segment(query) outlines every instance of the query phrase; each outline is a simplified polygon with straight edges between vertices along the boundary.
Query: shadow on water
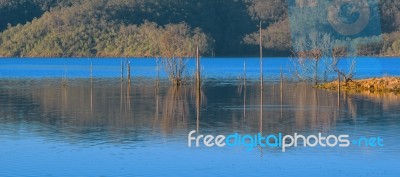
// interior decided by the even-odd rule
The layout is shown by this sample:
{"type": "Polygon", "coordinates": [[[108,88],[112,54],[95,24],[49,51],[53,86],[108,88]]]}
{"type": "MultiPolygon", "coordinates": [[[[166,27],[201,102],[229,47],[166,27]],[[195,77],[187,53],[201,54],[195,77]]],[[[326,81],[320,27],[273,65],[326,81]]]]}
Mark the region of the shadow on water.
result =
{"type": "Polygon", "coordinates": [[[23,123],[35,124],[41,127],[36,133],[43,133],[43,137],[48,135],[47,131],[51,130],[54,134],[77,140],[94,138],[91,133],[103,133],[102,140],[118,141],[146,139],[150,136],[166,137],[185,136],[192,130],[198,130],[198,132],[223,133],[243,132],[254,133],[261,132],[265,134],[281,132],[289,134],[295,132],[333,132],[341,130],[358,131],[367,131],[371,125],[377,127],[376,131],[384,131],[391,129],[384,125],[399,125],[400,101],[399,96],[388,94],[381,95],[363,94],[351,94],[343,92],[338,96],[337,92],[315,89],[308,85],[285,83],[283,88],[279,83],[265,83],[262,92],[258,82],[249,81],[245,85],[231,84],[220,85],[212,82],[206,82],[200,90],[193,86],[187,86],[175,87],[163,82],[151,85],[145,80],[133,80],[131,84],[113,80],[94,80],[92,84],[86,80],[73,79],[68,81],[68,86],[63,86],[58,80],[0,80],[0,123],[5,124],[17,125],[23,123]],[[259,104],[262,99],[264,104],[259,104]]]}

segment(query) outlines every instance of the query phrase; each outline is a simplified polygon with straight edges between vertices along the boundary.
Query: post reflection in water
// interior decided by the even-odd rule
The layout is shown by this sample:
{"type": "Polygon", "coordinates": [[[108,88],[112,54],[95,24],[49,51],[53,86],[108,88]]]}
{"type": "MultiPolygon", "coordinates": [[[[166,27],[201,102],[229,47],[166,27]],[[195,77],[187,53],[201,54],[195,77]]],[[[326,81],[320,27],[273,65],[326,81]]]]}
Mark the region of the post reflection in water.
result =
{"type": "MultiPolygon", "coordinates": [[[[264,114],[263,116],[264,99],[263,93],[264,89],[263,77],[261,75],[260,86],[261,86],[260,89],[260,111],[259,128],[259,132],[262,136],[263,132],[263,124],[264,120],[263,118],[264,114]]],[[[258,147],[260,148],[260,157],[263,158],[263,150],[262,146],[258,147]]]]}
{"type": "Polygon", "coordinates": [[[108,135],[100,138],[106,141],[121,139],[133,140],[140,136],[143,140],[148,140],[148,131],[152,132],[152,136],[166,136],[172,138],[186,135],[191,129],[199,132],[228,133],[239,132],[254,133],[259,132],[263,134],[281,132],[288,134],[295,132],[321,132],[334,131],[345,125],[360,126],[350,130],[368,128],[364,126],[378,122],[382,124],[395,125],[400,121],[392,116],[399,115],[400,101],[399,97],[393,94],[387,94],[379,95],[368,93],[353,94],[344,92],[338,97],[336,91],[319,90],[305,84],[285,84],[280,94],[273,94],[274,85],[266,82],[262,90],[258,82],[248,81],[238,95],[238,84],[218,84],[219,81],[207,82],[199,90],[194,86],[185,86],[175,87],[163,82],[158,87],[157,84],[148,85],[146,81],[133,80],[131,85],[112,80],[95,80],[92,84],[85,80],[69,80],[68,86],[62,86],[55,80],[33,80],[29,81],[15,80],[0,80],[0,109],[1,122],[16,123],[23,121],[40,123],[42,128],[59,129],[58,133],[70,139],[81,138],[92,138],[90,132],[99,131],[108,135]]]}
{"type": "Polygon", "coordinates": [[[93,85],[91,81],[90,90],[90,111],[92,115],[93,112],[93,85]]]}

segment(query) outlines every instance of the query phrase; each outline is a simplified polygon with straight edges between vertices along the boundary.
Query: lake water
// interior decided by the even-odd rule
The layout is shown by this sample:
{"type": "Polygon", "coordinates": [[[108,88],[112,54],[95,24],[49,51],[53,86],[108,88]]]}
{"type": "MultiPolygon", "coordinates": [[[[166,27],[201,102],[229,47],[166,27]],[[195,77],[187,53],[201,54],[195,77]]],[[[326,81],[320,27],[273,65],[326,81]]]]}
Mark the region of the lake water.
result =
{"type": "MultiPolygon", "coordinates": [[[[121,59],[0,59],[0,176],[205,176],[385,176],[390,177],[400,176],[400,139],[400,95],[391,94],[352,93],[318,90],[306,84],[296,84],[289,82],[277,83],[280,67],[291,63],[286,59],[265,59],[265,71],[266,81],[262,92],[260,88],[257,59],[203,59],[204,84],[199,92],[193,85],[173,87],[163,77],[158,87],[155,81],[155,59],[132,59],[132,80],[130,84],[119,80],[121,59]],[[283,153],[281,148],[257,146],[250,150],[246,146],[228,147],[205,147],[204,145],[188,147],[188,133],[193,130],[205,135],[229,135],[235,133],[255,135],[260,132],[264,135],[282,133],[286,135],[297,133],[305,135],[333,135],[348,134],[351,140],[361,137],[379,137],[383,139],[383,146],[372,147],[353,145],[346,147],[290,147],[283,153]],[[246,60],[246,74],[249,79],[245,82],[237,77],[243,76],[243,64],[246,60]],[[90,63],[93,63],[93,82],[90,81],[90,63]]],[[[389,75],[400,76],[400,59],[385,59],[365,58],[358,61],[357,78],[389,75]]],[[[192,60],[188,64],[193,67],[192,60]]]]}
{"type": "MultiPolygon", "coordinates": [[[[158,60],[145,58],[129,59],[122,58],[120,59],[98,58],[94,59],[88,58],[59,58],[55,59],[31,58],[18,59],[10,58],[1,58],[0,63],[0,78],[40,78],[47,77],[90,78],[90,67],[92,63],[92,77],[103,78],[113,78],[121,76],[121,62],[125,63],[131,61],[131,72],[132,76],[139,77],[154,78],[157,76],[156,63],[161,63],[161,59],[158,60]]],[[[243,75],[244,69],[244,63],[246,63],[246,76],[249,78],[259,78],[259,58],[205,58],[201,60],[202,70],[202,77],[206,78],[229,79],[231,80],[243,75]]],[[[355,77],[360,78],[383,76],[400,75],[400,58],[373,58],[361,57],[356,59],[356,69],[355,77]]],[[[294,71],[290,69],[294,65],[290,58],[264,58],[264,73],[266,80],[279,80],[281,67],[283,72],[287,77],[291,77],[294,71]]],[[[195,60],[189,60],[187,64],[188,66],[187,75],[192,75],[195,71],[195,60]]],[[[341,61],[340,65],[344,67],[348,66],[351,61],[349,59],[341,61]]],[[[159,68],[161,77],[166,77],[161,65],[159,68]]],[[[123,69],[126,71],[126,67],[123,69]]]]}

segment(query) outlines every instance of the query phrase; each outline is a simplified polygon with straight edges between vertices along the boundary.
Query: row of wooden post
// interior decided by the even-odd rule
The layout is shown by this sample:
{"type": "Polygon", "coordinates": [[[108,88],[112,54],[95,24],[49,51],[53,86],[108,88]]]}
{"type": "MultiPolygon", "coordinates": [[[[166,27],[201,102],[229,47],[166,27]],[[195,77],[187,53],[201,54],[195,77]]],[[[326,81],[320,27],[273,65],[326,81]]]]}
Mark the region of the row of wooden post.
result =
{"type": "MultiPolygon", "coordinates": [[[[126,64],[127,66],[127,80],[130,85],[131,82],[131,70],[130,61],[128,60],[126,64]]],[[[121,82],[125,81],[124,80],[124,63],[125,62],[121,61],[121,82]]]]}
{"type": "MultiPolygon", "coordinates": [[[[130,61],[128,61],[127,64],[127,78],[129,84],[131,81],[131,70],[130,61]]],[[[124,64],[122,60],[121,62],[121,82],[125,81],[124,80],[124,64]]],[[[93,64],[91,61],[90,68],[90,82],[93,83],[93,64]]]]}

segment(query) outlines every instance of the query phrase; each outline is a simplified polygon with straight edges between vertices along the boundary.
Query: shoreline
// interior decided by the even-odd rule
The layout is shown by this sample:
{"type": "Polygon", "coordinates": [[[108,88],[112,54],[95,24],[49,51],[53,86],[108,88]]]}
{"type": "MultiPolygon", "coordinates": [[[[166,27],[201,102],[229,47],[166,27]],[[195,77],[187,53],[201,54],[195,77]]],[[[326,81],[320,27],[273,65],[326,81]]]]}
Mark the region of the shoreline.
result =
{"type": "MultiPolygon", "coordinates": [[[[342,91],[361,92],[382,93],[391,93],[400,94],[400,77],[391,77],[388,76],[384,77],[378,77],[349,81],[347,84],[343,81],[340,82],[340,90],[342,91]]],[[[333,90],[338,90],[338,80],[326,83],[317,85],[316,88],[322,89],[333,90]]]]}

